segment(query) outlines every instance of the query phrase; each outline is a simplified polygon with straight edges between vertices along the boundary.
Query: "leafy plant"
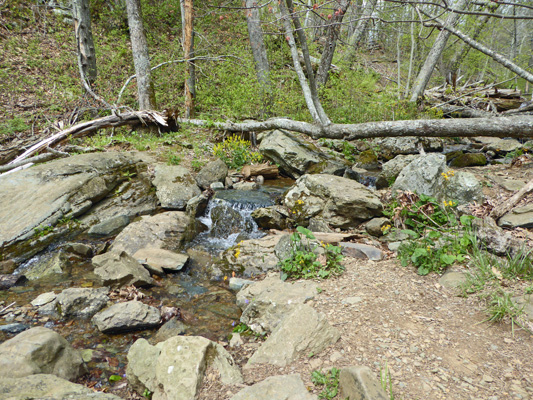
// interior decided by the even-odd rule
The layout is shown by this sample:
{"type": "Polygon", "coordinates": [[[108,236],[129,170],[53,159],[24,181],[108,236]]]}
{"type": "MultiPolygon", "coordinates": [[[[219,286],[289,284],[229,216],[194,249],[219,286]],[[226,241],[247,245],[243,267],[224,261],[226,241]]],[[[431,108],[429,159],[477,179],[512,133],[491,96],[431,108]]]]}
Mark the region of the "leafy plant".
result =
{"type": "Polygon", "coordinates": [[[122,376],[118,375],[111,375],[108,380],[112,383],[122,380],[122,376]]]}
{"type": "Polygon", "coordinates": [[[150,399],[152,398],[152,394],[153,394],[149,389],[145,389],[143,393],[143,397],[148,398],[146,399],[150,399]]]}
{"type": "Polygon", "coordinates": [[[169,151],[166,155],[167,163],[169,165],[178,165],[181,163],[182,159],[180,155],[170,152],[169,151]]]}
{"type": "Polygon", "coordinates": [[[313,371],[311,375],[311,380],[314,385],[324,387],[322,391],[318,396],[321,399],[332,399],[338,394],[339,378],[340,370],[334,367],[325,374],[317,370],[313,371]]]}
{"type": "Polygon", "coordinates": [[[237,169],[247,164],[260,163],[263,159],[261,154],[251,150],[251,143],[236,135],[234,135],[229,137],[224,141],[215,145],[213,150],[213,154],[224,161],[229,168],[237,169]]]}
{"type": "Polygon", "coordinates": [[[524,307],[519,307],[512,299],[512,293],[505,292],[501,290],[490,293],[487,302],[487,307],[486,312],[488,315],[487,321],[495,323],[507,320],[511,322],[513,333],[515,324],[522,325],[519,320],[524,311],[524,307]]]}
{"type": "Polygon", "coordinates": [[[45,236],[51,232],[52,232],[54,228],[51,224],[46,224],[48,225],[41,225],[38,227],[34,228],[35,235],[39,237],[41,237],[45,236]]]}
{"type": "Polygon", "coordinates": [[[385,363],[384,368],[383,366],[380,370],[380,382],[382,387],[384,391],[389,393],[389,398],[390,400],[394,400],[395,397],[393,392],[391,375],[387,363],[385,363]]]}
{"type": "Polygon", "coordinates": [[[241,334],[244,333],[252,331],[248,328],[250,327],[243,323],[240,323],[233,327],[233,329],[232,332],[241,334]]]}

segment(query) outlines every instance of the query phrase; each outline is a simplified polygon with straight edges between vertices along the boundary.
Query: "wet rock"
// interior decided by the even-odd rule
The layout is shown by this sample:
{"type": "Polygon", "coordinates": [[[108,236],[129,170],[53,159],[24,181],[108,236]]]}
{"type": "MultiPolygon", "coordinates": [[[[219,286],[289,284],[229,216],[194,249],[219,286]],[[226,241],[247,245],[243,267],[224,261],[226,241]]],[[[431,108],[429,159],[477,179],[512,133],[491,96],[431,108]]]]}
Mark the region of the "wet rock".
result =
{"type": "Polygon", "coordinates": [[[209,197],[203,193],[199,195],[192,198],[187,202],[186,209],[186,213],[192,218],[197,218],[203,215],[207,207],[209,202],[209,197]]]}
{"type": "Polygon", "coordinates": [[[366,223],[365,225],[365,229],[367,233],[373,236],[378,237],[383,236],[383,232],[382,228],[388,225],[390,226],[391,224],[390,220],[387,218],[374,218],[366,223]]]}
{"type": "Polygon", "coordinates": [[[152,347],[145,339],[138,339],[131,347],[128,353],[128,362],[127,371],[128,381],[137,392],[141,394],[147,389],[152,392],[154,399],[195,399],[207,368],[214,368],[219,372],[222,383],[227,384],[241,384],[243,380],[240,372],[229,353],[220,345],[202,337],[188,336],[175,336],[152,347]]]}
{"type": "Polygon", "coordinates": [[[27,279],[31,280],[35,280],[40,279],[44,277],[56,274],[63,274],[68,268],[70,264],[67,256],[62,250],[53,254],[51,258],[44,258],[40,259],[23,272],[27,279]]]}
{"type": "Polygon", "coordinates": [[[24,275],[0,275],[0,290],[6,290],[18,284],[22,283],[27,280],[26,279],[24,275]]]}
{"type": "Polygon", "coordinates": [[[26,324],[20,323],[12,323],[10,324],[4,325],[0,325],[0,331],[9,334],[17,334],[26,330],[30,328],[30,326],[26,324]]]}
{"type": "Polygon", "coordinates": [[[360,168],[362,168],[366,170],[379,168],[379,163],[377,154],[372,150],[365,150],[360,153],[356,158],[356,165],[360,168]]]}
{"type": "Polygon", "coordinates": [[[73,383],[54,375],[44,374],[38,374],[25,377],[17,378],[4,378],[0,380],[0,392],[6,399],[13,400],[39,399],[48,400],[64,400],[68,399],[77,400],[120,400],[120,398],[114,395],[101,392],[97,392],[82,385],[73,383]]]}
{"type": "Polygon", "coordinates": [[[320,217],[327,221],[331,227],[347,229],[355,227],[361,222],[382,214],[383,205],[375,194],[364,186],[352,180],[331,175],[305,175],[298,179],[295,184],[286,194],[283,200],[284,204],[290,209],[294,209],[297,201],[303,201],[303,208],[306,218],[320,217]]]}
{"type": "Polygon", "coordinates": [[[460,168],[472,166],[481,166],[486,165],[488,161],[484,153],[464,153],[454,158],[450,161],[449,166],[453,168],[460,168]]]}
{"type": "Polygon", "coordinates": [[[158,331],[154,337],[154,342],[157,343],[165,341],[172,337],[182,335],[186,333],[187,327],[184,322],[175,317],[174,317],[161,326],[158,331]]]}
{"type": "Polygon", "coordinates": [[[342,368],[339,377],[339,384],[340,398],[346,398],[352,400],[387,400],[389,397],[382,387],[380,383],[369,368],[365,366],[354,366],[352,367],[342,368]]]}
{"type": "Polygon", "coordinates": [[[245,221],[243,216],[238,211],[233,209],[232,207],[225,203],[221,203],[212,208],[211,212],[212,226],[209,236],[212,237],[227,237],[232,234],[240,232],[245,228],[245,221]]]}
{"type": "Polygon", "coordinates": [[[92,226],[88,231],[88,235],[91,237],[104,237],[111,236],[117,234],[130,223],[130,218],[126,215],[117,215],[92,226]]]}
{"type": "Polygon", "coordinates": [[[60,293],[50,302],[41,306],[38,310],[39,314],[44,315],[51,315],[57,318],[73,319],[75,318],[88,319],[105,307],[108,301],[109,287],[96,288],[98,289],[86,288],[73,288],[65,289],[60,293]]]}
{"type": "Polygon", "coordinates": [[[278,274],[272,272],[264,279],[247,286],[238,292],[236,301],[238,306],[243,310],[240,321],[249,326],[254,332],[262,334],[272,332],[280,323],[287,314],[295,305],[302,304],[313,299],[317,292],[316,290],[317,286],[314,282],[304,281],[290,283],[281,281],[278,274]]]}
{"type": "Polygon", "coordinates": [[[155,169],[155,177],[152,184],[157,188],[156,194],[163,208],[179,210],[185,210],[187,202],[192,198],[200,194],[201,192],[190,172],[185,168],[181,166],[158,164],[155,169]]]}
{"type": "Polygon", "coordinates": [[[63,246],[63,250],[68,253],[75,254],[84,257],[88,258],[92,256],[93,252],[93,250],[91,246],[83,243],[69,243],[63,246]]]}
{"type": "Polygon", "coordinates": [[[391,186],[404,167],[414,160],[418,156],[414,155],[398,155],[391,160],[384,163],[376,181],[376,186],[378,189],[385,188],[391,186]]]}
{"type": "Polygon", "coordinates": [[[251,215],[254,220],[260,228],[265,229],[277,229],[282,230],[287,228],[287,219],[289,216],[285,208],[277,205],[269,207],[259,208],[253,211],[251,215]]]}
{"type": "Polygon", "coordinates": [[[494,220],[490,218],[486,218],[482,219],[477,219],[473,220],[472,224],[475,230],[477,239],[485,246],[487,250],[497,255],[502,256],[509,254],[513,256],[519,253],[523,247],[523,243],[519,240],[513,237],[511,233],[504,230],[497,226],[494,220]]]}
{"type": "Polygon", "coordinates": [[[133,285],[138,287],[143,286],[152,285],[154,282],[149,273],[142,265],[138,263],[136,259],[130,256],[124,251],[118,252],[112,251],[93,257],[92,262],[95,267],[94,272],[105,286],[118,287],[133,285]]]}
{"type": "Polygon", "coordinates": [[[189,259],[189,256],[162,249],[150,248],[145,248],[136,252],[133,257],[140,263],[144,265],[150,272],[162,275],[166,272],[177,272],[183,269],[189,259]]]}
{"type": "Polygon", "coordinates": [[[255,281],[239,278],[233,277],[229,279],[229,289],[231,290],[238,291],[242,289],[244,287],[254,283],[255,281]]]}
{"type": "Polygon", "coordinates": [[[255,190],[259,188],[259,185],[255,182],[241,181],[234,184],[233,187],[236,190],[242,190],[244,191],[255,190]]]}
{"type": "Polygon", "coordinates": [[[273,330],[271,334],[247,362],[246,367],[250,367],[256,364],[271,364],[277,366],[284,367],[301,356],[308,355],[311,353],[317,354],[325,349],[339,340],[340,334],[337,330],[329,325],[324,314],[318,313],[311,307],[305,304],[299,304],[294,306],[277,327],[273,330]]]}
{"type": "Polygon", "coordinates": [[[0,345],[0,382],[5,378],[17,378],[37,374],[52,374],[68,380],[74,380],[85,372],[85,366],[79,352],[71,347],[65,339],[52,330],[42,327],[35,327],[19,334],[13,338],[6,341],[0,345]]]}
{"type": "Polygon", "coordinates": [[[135,331],[154,328],[159,326],[161,322],[161,317],[158,309],[144,304],[138,301],[127,301],[129,302],[118,303],[95,314],[92,321],[102,333],[113,333],[135,331]]]}
{"type": "Polygon", "coordinates": [[[0,274],[12,274],[15,270],[17,266],[17,264],[12,260],[3,260],[5,261],[0,261],[0,274]]]}
{"type": "Polygon", "coordinates": [[[498,225],[504,228],[512,229],[517,227],[526,228],[533,228],[533,204],[529,204],[522,207],[517,207],[513,209],[508,213],[502,216],[498,221],[498,225]]]}
{"type": "Polygon", "coordinates": [[[309,393],[299,374],[290,375],[272,376],[260,382],[248,387],[244,388],[231,398],[231,400],[247,400],[251,399],[258,400],[316,400],[317,396],[309,393]]]}
{"type": "Polygon", "coordinates": [[[465,273],[453,271],[449,271],[442,275],[439,279],[439,284],[449,289],[456,289],[467,281],[467,276],[465,273]]]}
{"type": "Polygon", "coordinates": [[[359,253],[363,253],[367,259],[374,261],[379,261],[383,259],[384,255],[382,251],[372,246],[358,243],[344,242],[340,242],[339,244],[342,250],[342,254],[349,256],[356,257],[354,258],[359,258],[359,253]]]}
{"type": "Polygon", "coordinates": [[[57,296],[54,292],[45,292],[47,293],[43,293],[36,298],[31,302],[31,305],[35,307],[40,307],[45,305],[55,300],[57,296]]]}
{"type": "Polygon", "coordinates": [[[279,130],[275,130],[264,135],[258,150],[268,159],[279,166],[280,171],[291,178],[295,179],[307,173],[338,173],[342,175],[347,166],[344,162],[340,161],[329,155],[320,151],[316,146],[287,132],[279,130]]]}
{"type": "Polygon", "coordinates": [[[196,177],[196,182],[201,189],[207,189],[213,183],[223,183],[228,173],[228,168],[222,160],[218,159],[217,160],[210,162],[204,167],[199,172],[196,177]]]}
{"type": "Polygon", "coordinates": [[[397,155],[414,154],[419,154],[419,147],[423,147],[426,152],[439,152],[443,150],[443,142],[441,138],[425,137],[413,137],[407,136],[405,137],[391,137],[375,140],[374,145],[380,148],[380,153],[389,158],[391,158],[397,155]]]}
{"type": "Polygon", "coordinates": [[[116,238],[111,247],[112,251],[124,251],[131,255],[135,254],[139,250],[146,247],[161,248],[169,250],[175,250],[179,249],[189,233],[188,228],[191,223],[191,219],[186,213],[177,211],[170,211],[151,216],[147,216],[141,217],[141,220],[132,223],[125,228],[116,238]]]}

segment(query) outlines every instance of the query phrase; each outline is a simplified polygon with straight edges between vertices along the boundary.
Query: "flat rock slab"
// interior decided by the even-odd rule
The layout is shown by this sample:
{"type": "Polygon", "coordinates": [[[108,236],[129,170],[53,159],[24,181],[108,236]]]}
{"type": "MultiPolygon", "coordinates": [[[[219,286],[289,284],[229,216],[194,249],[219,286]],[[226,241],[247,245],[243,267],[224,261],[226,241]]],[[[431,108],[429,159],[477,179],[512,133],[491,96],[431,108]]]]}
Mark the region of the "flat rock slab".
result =
{"type": "Polygon", "coordinates": [[[113,333],[135,331],[154,328],[159,326],[161,322],[161,316],[158,309],[147,305],[138,301],[128,301],[130,302],[119,303],[115,304],[108,308],[94,315],[92,321],[102,333],[113,333]]]}
{"type": "Polygon", "coordinates": [[[98,276],[104,286],[118,287],[132,285],[139,286],[145,286],[154,284],[154,281],[147,270],[132,257],[124,251],[117,252],[111,251],[94,257],[93,256],[92,263],[95,267],[94,274],[98,276]]]}
{"type": "Polygon", "coordinates": [[[449,271],[442,275],[439,279],[439,284],[449,289],[456,289],[467,281],[467,276],[465,273],[453,271],[449,271]]]}
{"type": "Polygon", "coordinates": [[[316,400],[317,396],[308,392],[306,387],[299,374],[294,374],[292,375],[287,375],[273,376],[240,391],[230,399],[233,400],[316,400]]]}
{"type": "MultiPolygon", "coordinates": [[[[38,313],[44,315],[52,315],[59,318],[72,318],[89,319],[95,314],[107,305],[109,288],[104,287],[100,288],[70,288],[64,290],[56,296],[49,302],[43,305],[38,309],[38,313]]],[[[35,300],[39,299],[42,295],[36,299],[31,303],[34,305],[35,300]]],[[[39,304],[45,299],[40,299],[39,304]]],[[[50,294],[45,292],[45,295],[50,294]]]]}
{"type": "Polygon", "coordinates": [[[138,262],[142,264],[152,272],[156,272],[160,275],[166,272],[178,272],[185,266],[189,259],[188,255],[176,253],[175,252],[163,249],[151,248],[145,248],[136,252],[133,256],[138,262]]]}
{"type": "Polygon", "coordinates": [[[141,159],[131,153],[117,153],[109,152],[77,155],[52,161],[0,177],[0,243],[0,247],[4,248],[4,257],[11,259],[13,255],[24,259],[40,251],[43,247],[17,249],[17,244],[34,236],[36,228],[50,224],[54,225],[62,218],[66,216],[78,217],[104,197],[122,181],[126,179],[122,173],[141,163],[141,159]]]}
{"type": "Polygon", "coordinates": [[[508,213],[502,216],[498,221],[498,225],[505,228],[510,228],[510,229],[518,227],[525,228],[533,228],[533,204],[529,204],[522,207],[517,207],[513,209],[508,213]]]}
{"type": "Polygon", "coordinates": [[[361,253],[366,258],[373,261],[378,261],[383,260],[384,254],[381,250],[375,247],[368,245],[358,243],[344,242],[340,243],[343,255],[350,256],[356,258],[360,258],[361,253]]]}
{"type": "Polygon", "coordinates": [[[353,366],[355,367],[342,368],[339,377],[340,398],[354,400],[388,400],[389,397],[382,387],[380,383],[369,368],[365,366],[353,366]]]}
{"type": "Polygon", "coordinates": [[[152,183],[157,189],[156,194],[163,208],[181,210],[185,210],[188,200],[200,194],[201,191],[192,175],[185,167],[172,165],[158,164],[155,169],[155,177],[152,183]]]}

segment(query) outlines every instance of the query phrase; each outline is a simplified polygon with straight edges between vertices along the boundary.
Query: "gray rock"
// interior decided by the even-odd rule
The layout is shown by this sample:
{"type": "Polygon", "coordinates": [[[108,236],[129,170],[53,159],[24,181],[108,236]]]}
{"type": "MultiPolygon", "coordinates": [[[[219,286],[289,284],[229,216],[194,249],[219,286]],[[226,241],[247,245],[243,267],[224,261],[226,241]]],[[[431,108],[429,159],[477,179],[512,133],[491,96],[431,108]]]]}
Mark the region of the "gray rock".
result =
{"type": "Polygon", "coordinates": [[[219,372],[222,383],[227,384],[241,384],[243,380],[240,372],[229,353],[220,345],[202,337],[186,336],[175,336],[152,347],[145,339],[138,339],[131,347],[128,353],[128,362],[127,371],[128,381],[137,392],[141,394],[147,389],[153,393],[152,399],[156,400],[167,399],[195,399],[207,368],[213,368],[219,372]]]}
{"type": "Polygon", "coordinates": [[[140,286],[145,286],[155,284],[149,273],[142,265],[138,263],[136,259],[130,256],[124,251],[117,252],[111,251],[100,255],[93,257],[92,262],[95,267],[94,272],[105,286],[118,287],[131,285],[140,286]]]}
{"type": "Polygon", "coordinates": [[[358,243],[344,242],[340,242],[339,244],[342,250],[342,254],[354,257],[351,252],[356,251],[355,258],[359,258],[358,256],[359,252],[363,253],[369,260],[376,261],[381,261],[384,257],[384,253],[380,250],[372,246],[358,243]]]}
{"type": "Polygon", "coordinates": [[[182,335],[186,333],[187,327],[182,321],[174,317],[161,326],[158,331],[154,337],[154,342],[157,343],[165,341],[172,337],[182,335]]]}
{"type": "Polygon", "coordinates": [[[118,233],[125,227],[130,223],[130,218],[125,215],[117,215],[92,226],[88,231],[88,235],[91,237],[103,237],[110,236],[114,235],[118,233]]]}
{"type": "Polygon", "coordinates": [[[308,229],[312,231],[313,232],[333,232],[326,220],[322,218],[318,217],[313,217],[309,219],[309,222],[308,229]]]}
{"type": "Polygon", "coordinates": [[[26,324],[20,323],[10,323],[12,324],[0,325],[0,331],[5,333],[12,334],[17,334],[26,330],[30,328],[30,326],[26,324]]]}
{"type": "Polygon", "coordinates": [[[79,352],[71,347],[65,339],[52,330],[42,327],[35,327],[19,334],[13,338],[6,341],[0,345],[0,378],[17,378],[37,374],[52,374],[68,380],[74,380],[85,372],[85,366],[79,352]]]}
{"type": "MultiPolygon", "coordinates": [[[[35,228],[50,224],[54,227],[62,218],[77,217],[81,215],[106,196],[126,178],[124,174],[142,164],[141,158],[133,154],[108,152],[77,155],[53,161],[9,174],[0,177],[0,204],[4,205],[0,208],[0,244],[5,259],[14,258],[16,262],[29,258],[49,245],[50,240],[35,235],[35,228]],[[19,246],[20,243],[30,239],[30,245],[19,246]]],[[[74,226],[64,227],[64,231],[81,229],[74,226]]]]}
{"type": "Polygon", "coordinates": [[[238,291],[242,289],[244,287],[254,283],[254,281],[240,278],[233,277],[229,279],[229,289],[231,290],[238,291]]]}
{"type": "Polygon", "coordinates": [[[184,254],[179,254],[168,250],[153,248],[145,248],[136,252],[133,257],[140,263],[149,269],[156,271],[161,275],[165,272],[178,272],[185,266],[189,259],[189,256],[184,254]]]}
{"type": "Polygon", "coordinates": [[[255,364],[270,364],[281,367],[285,366],[302,356],[307,356],[311,353],[317,354],[336,342],[340,337],[339,331],[329,325],[324,314],[318,313],[311,307],[305,304],[298,304],[288,313],[267,339],[252,356],[248,361],[245,367],[250,367],[255,364]]]}
{"type": "Polygon", "coordinates": [[[319,175],[305,175],[298,179],[295,184],[285,195],[283,202],[289,209],[293,209],[299,200],[304,201],[305,218],[320,217],[327,221],[331,227],[347,229],[356,227],[361,222],[382,214],[383,205],[375,194],[364,186],[352,180],[331,175],[317,174],[319,175]]]}
{"type": "Polygon", "coordinates": [[[15,400],[26,400],[30,399],[51,400],[120,400],[121,398],[114,395],[101,392],[97,392],[82,385],[73,383],[54,375],[44,374],[38,374],[25,377],[17,378],[6,378],[0,379],[0,391],[4,399],[15,400]]]}
{"type": "Polygon", "coordinates": [[[506,190],[511,191],[517,191],[521,189],[525,186],[526,183],[524,181],[511,179],[504,179],[500,177],[496,176],[492,179],[506,190]]]}
{"type": "Polygon", "coordinates": [[[47,293],[43,293],[36,298],[31,302],[31,305],[38,307],[43,306],[51,302],[56,299],[57,295],[53,292],[45,292],[47,293]]]}
{"type": "Polygon", "coordinates": [[[289,216],[285,208],[278,205],[268,207],[260,208],[253,211],[251,215],[254,220],[260,228],[265,229],[277,229],[282,230],[287,228],[287,219],[289,216]]]}
{"type": "Polygon", "coordinates": [[[533,228],[533,204],[527,204],[529,205],[514,208],[508,213],[504,215],[499,219],[498,224],[499,226],[512,229],[517,227],[526,228],[533,228]]]}
{"type": "Polygon", "coordinates": [[[522,147],[519,141],[515,139],[506,139],[491,137],[476,137],[475,139],[476,141],[484,144],[486,150],[493,151],[497,153],[504,153],[511,152],[518,149],[522,147]]]}
{"type": "Polygon", "coordinates": [[[210,213],[212,222],[212,226],[208,236],[215,238],[226,237],[232,234],[239,233],[245,229],[245,220],[244,216],[225,202],[221,202],[212,208],[210,213]]]}
{"type": "Polygon", "coordinates": [[[407,136],[405,137],[391,137],[375,140],[374,144],[379,147],[381,153],[392,156],[402,154],[419,154],[419,147],[423,147],[426,152],[439,152],[443,150],[443,142],[441,138],[425,137],[413,137],[407,136]]]}
{"type": "Polygon", "coordinates": [[[290,310],[299,304],[303,304],[308,301],[314,298],[317,292],[317,286],[314,282],[306,281],[302,281],[290,283],[281,281],[278,273],[269,273],[266,278],[247,286],[238,292],[236,301],[238,306],[243,310],[241,321],[250,327],[254,332],[262,334],[272,332],[280,323],[290,310]]]}
{"type": "Polygon", "coordinates": [[[463,284],[467,281],[467,276],[465,273],[453,271],[448,271],[439,278],[439,284],[449,289],[455,289],[463,284]]]}
{"type": "Polygon", "coordinates": [[[234,189],[239,190],[247,191],[248,190],[254,190],[259,188],[259,185],[255,182],[242,181],[235,183],[233,186],[234,189]]]}
{"type": "Polygon", "coordinates": [[[525,295],[513,297],[513,302],[518,305],[519,308],[522,308],[522,310],[527,320],[528,320],[533,323],[533,295],[529,294],[525,294],[525,295]]]}
{"type": "Polygon", "coordinates": [[[443,185],[437,189],[434,195],[440,203],[444,200],[454,200],[460,205],[476,202],[480,204],[483,203],[482,184],[477,180],[473,174],[468,172],[458,171],[448,180],[444,180],[443,185]]]}
{"type": "Polygon", "coordinates": [[[224,187],[224,183],[220,182],[212,182],[209,187],[214,190],[222,190],[226,187],[224,187]]]}
{"type": "Polygon", "coordinates": [[[391,221],[387,218],[382,218],[384,217],[380,218],[374,218],[365,224],[365,228],[366,232],[373,236],[378,237],[384,236],[383,235],[383,231],[382,229],[384,226],[391,225],[391,221]]]}
{"type": "Polygon", "coordinates": [[[98,289],[88,288],[72,288],[66,289],[57,295],[53,301],[43,305],[38,309],[38,313],[42,315],[52,315],[58,318],[75,319],[73,318],[88,319],[105,307],[108,301],[109,287],[96,288],[98,289]]]}
{"type": "Polygon", "coordinates": [[[340,161],[329,155],[320,151],[316,146],[299,138],[292,134],[281,130],[275,130],[264,135],[258,150],[268,159],[279,166],[280,170],[285,174],[294,179],[308,173],[337,173],[342,175],[347,166],[343,161],[340,161]]]}
{"type": "Polygon", "coordinates": [[[44,257],[40,259],[35,263],[29,266],[23,273],[26,278],[30,280],[35,280],[43,278],[51,275],[58,274],[64,274],[70,265],[68,258],[64,252],[60,250],[52,255],[51,258],[46,258],[44,257]]]}
{"type": "Polygon", "coordinates": [[[186,213],[192,218],[197,218],[203,215],[206,209],[209,202],[209,197],[202,193],[199,195],[192,198],[187,202],[186,209],[186,213]]]}
{"type": "Polygon", "coordinates": [[[154,328],[160,326],[161,318],[159,310],[155,308],[138,301],[127,301],[129,302],[117,303],[106,309],[95,314],[92,321],[102,333],[108,333],[127,332],[154,328]]]}
{"type": "Polygon", "coordinates": [[[388,400],[389,397],[382,387],[380,383],[370,369],[365,366],[353,366],[355,367],[342,368],[339,377],[339,384],[340,398],[354,400],[388,400]]]}
{"type": "Polygon", "coordinates": [[[91,246],[84,243],[69,243],[64,246],[63,245],[63,250],[68,253],[76,254],[77,255],[88,258],[92,256],[93,252],[93,250],[91,246]]]}
{"type": "Polygon", "coordinates": [[[186,213],[177,211],[170,211],[151,216],[144,216],[138,221],[132,223],[125,228],[116,238],[110,249],[114,251],[125,251],[132,256],[139,250],[147,247],[162,248],[170,250],[176,250],[180,248],[183,242],[187,237],[188,231],[191,221],[190,217],[186,213]]]}
{"type": "Polygon", "coordinates": [[[228,173],[228,168],[222,160],[218,159],[217,160],[210,162],[204,167],[200,171],[196,177],[196,181],[199,187],[203,189],[206,189],[211,186],[212,183],[223,183],[228,173]]]}
{"type": "Polygon", "coordinates": [[[160,164],[155,167],[155,177],[152,184],[157,188],[156,194],[160,202],[162,207],[170,209],[185,210],[187,202],[192,198],[200,194],[201,192],[190,172],[185,168],[181,166],[160,164]]]}
{"type": "Polygon", "coordinates": [[[497,226],[492,218],[486,218],[484,219],[477,219],[473,220],[472,224],[475,229],[477,239],[485,246],[488,251],[497,255],[502,256],[509,254],[513,256],[519,253],[523,247],[523,243],[519,240],[513,237],[511,233],[504,230],[497,226]]]}
{"type": "Polygon", "coordinates": [[[272,376],[260,382],[248,387],[244,388],[231,398],[231,400],[311,400],[316,400],[317,396],[308,392],[299,374],[290,375],[272,376]]]}
{"type": "Polygon", "coordinates": [[[388,187],[392,184],[403,169],[405,167],[417,157],[417,155],[412,154],[410,155],[397,155],[396,157],[382,165],[382,169],[378,176],[376,183],[376,187],[379,189],[388,187]]]}

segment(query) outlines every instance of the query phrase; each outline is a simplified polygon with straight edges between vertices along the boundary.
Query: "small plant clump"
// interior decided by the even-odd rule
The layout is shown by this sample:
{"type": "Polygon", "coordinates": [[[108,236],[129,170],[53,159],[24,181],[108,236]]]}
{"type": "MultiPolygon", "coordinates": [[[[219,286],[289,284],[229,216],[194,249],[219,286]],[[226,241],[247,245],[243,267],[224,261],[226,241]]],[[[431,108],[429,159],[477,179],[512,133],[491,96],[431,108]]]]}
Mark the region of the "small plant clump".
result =
{"type": "Polygon", "coordinates": [[[215,145],[213,151],[214,155],[224,161],[229,168],[239,169],[248,164],[253,164],[262,162],[263,158],[261,154],[251,149],[251,143],[236,135],[234,135],[229,137],[224,141],[215,145]]]}
{"type": "Polygon", "coordinates": [[[311,379],[312,383],[316,386],[322,386],[324,387],[321,393],[318,394],[319,399],[324,399],[329,400],[334,398],[338,395],[339,379],[340,370],[334,367],[327,372],[323,373],[317,370],[313,371],[311,375],[311,379]]]}

